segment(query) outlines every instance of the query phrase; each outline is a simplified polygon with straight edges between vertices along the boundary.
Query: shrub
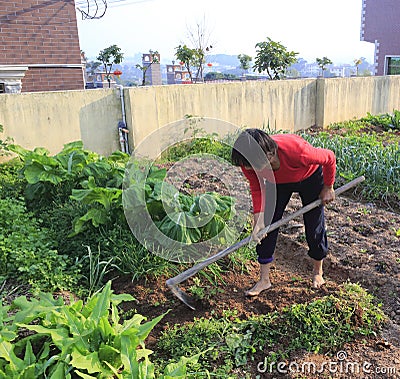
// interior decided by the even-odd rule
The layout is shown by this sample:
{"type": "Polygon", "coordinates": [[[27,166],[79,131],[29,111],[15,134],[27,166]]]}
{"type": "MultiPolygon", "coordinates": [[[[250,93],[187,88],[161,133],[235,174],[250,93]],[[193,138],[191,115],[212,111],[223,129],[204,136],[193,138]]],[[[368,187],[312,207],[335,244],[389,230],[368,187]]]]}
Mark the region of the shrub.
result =
{"type": "Polygon", "coordinates": [[[74,265],[65,255],[59,255],[53,244],[48,232],[32,214],[28,212],[24,204],[21,200],[13,199],[0,199],[0,276],[3,280],[10,278],[16,279],[22,283],[27,283],[31,285],[34,291],[43,290],[70,289],[76,285],[80,277],[78,265],[74,265]]]}

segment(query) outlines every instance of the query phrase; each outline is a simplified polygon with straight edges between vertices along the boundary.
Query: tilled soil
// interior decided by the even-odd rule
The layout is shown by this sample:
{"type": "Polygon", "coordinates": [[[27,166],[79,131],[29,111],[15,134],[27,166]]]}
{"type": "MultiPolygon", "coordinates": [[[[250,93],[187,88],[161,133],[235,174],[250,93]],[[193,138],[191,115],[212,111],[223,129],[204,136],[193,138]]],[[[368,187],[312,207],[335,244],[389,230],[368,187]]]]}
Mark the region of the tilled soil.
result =
{"type": "MultiPolygon", "coordinates": [[[[169,291],[165,284],[166,277],[132,282],[129,277],[122,277],[114,281],[114,291],[132,294],[139,301],[130,305],[139,313],[151,319],[167,311],[171,310],[149,336],[146,347],[154,348],[160,332],[169,325],[193,322],[194,318],[209,317],[211,312],[215,315],[222,314],[223,310],[232,309],[237,311],[239,317],[264,314],[295,303],[309,302],[322,296],[335,292],[340,284],[349,281],[360,284],[375,296],[377,302],[381,302],[384,311],[390,319],[379,336],[346,344],[338,354],[336,360],[326,356],[299,352],[291,361],[301,366],[302,363],[313,362],[318,365],[332,363],[331,369],[325,369],[323,373],[308,373],[296,374],[288,372],[262,373],[262,355],[245,369],[253,378],[279,378],[305,377],[313,378],[400,378],[400,238],[397,233],[400,228],[400,215],[373,204],[367,204],[342,196],[326,207],[326,222],[330,249],[328,257],[324,260],[324,276],[327,284],[317,290],[311,289],[311,262],[307,255],[307,246],[304,236],[304,228],[301,219],[291,221],[280,229],[272,275],[273,287],[256,298],[249,299],[244,296],[244,292],[258,279],[258,265],[254,262],[246,262],[244,269],[227,270],[223,275],[218,288],[206,287],[207,295],[194,312],[183,304],[169,291]],[[343,368],[345,363],[351,366],[343,368]]],[[[301,207],[299,196],[293,195],[286,212],[293,212],[301,207]]],[[[182,288],[187,288],[194,283],[191,278],[182,284],[182,288]]],[[[242,372],[238,377],[244,377],[246,373],[242,372]]]]}

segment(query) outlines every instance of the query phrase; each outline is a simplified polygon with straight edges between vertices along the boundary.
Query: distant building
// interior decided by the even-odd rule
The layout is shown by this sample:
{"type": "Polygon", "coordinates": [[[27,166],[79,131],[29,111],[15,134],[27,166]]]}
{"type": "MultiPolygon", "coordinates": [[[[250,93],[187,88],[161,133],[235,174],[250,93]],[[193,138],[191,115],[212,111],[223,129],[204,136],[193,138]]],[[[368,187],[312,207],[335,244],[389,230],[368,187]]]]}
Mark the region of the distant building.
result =
{"type": "Polygon", "coordinates": [[[156,54],[146,53],[148,54],[143,54],[142,59],[142,66],[144,67],[148,67],[146,71],[146,83],[144,84],[155,85],[161,85],[162,83],[161,73],[160,60],[160,54],[156,54]],[[153,57],[155,58],[157,59],[153,59],[153,57]]]}
{"type": "Polygon", "coordinates": [[[1,29],[0,38],[1,53],[0,58],[0,92],[10,93],[84,89],[84,84],[83,65],[82,65],[74,0],[49,0],[45,1],[31,0],[0,1],[0,25],[1,29]]]}
{"type": "Polygon", "coordinates": [[[304,66],[303,70],[300,72],[302,77],[317,77],[320,73],[320,68],[317,63],[313,62],[315,63],[305,63],[304,66]]]}
{"type": "Polygon", "coordinates": [[[103,71],[97,71],[92,75],[87,75],[87,78],[85,87],[86,89],[99,88],[115,88],[117,84],[113,72],[108,75],[110,82],[108,82],[107,75],[107,73],[103,71]]]}
{"type": "Polygon", "coordinates": [[[370,42],[375,44],[375,75],[387,75],[400,74],[400,8],[400,0],[362,0],[362,15],[360,40],[370,42]]]}
{"type": "Polygon", "coordinates": [[[332,65],[329,69],[331,76],[336,77],[346,77],[355,76],[356,74],[356,69],[355,67],[348,64],[343,64],[341,65],[332,65]]]}
{"type": "Polygon", "coordinates": [[[183,68],[183,65],[175,64],[173,61],[171,65],[166,65],[167,73],[167,84],[186,84],[191,83],[190,78],[189,72],[183,68]]]}

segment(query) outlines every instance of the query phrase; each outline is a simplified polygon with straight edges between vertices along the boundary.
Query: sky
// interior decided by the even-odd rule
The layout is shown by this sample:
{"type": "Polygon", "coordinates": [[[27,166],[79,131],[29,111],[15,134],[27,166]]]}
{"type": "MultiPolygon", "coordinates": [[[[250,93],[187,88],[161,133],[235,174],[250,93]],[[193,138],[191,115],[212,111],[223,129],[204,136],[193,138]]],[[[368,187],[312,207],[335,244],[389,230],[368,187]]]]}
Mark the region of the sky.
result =
{"type": "MultiPolygon", "coordinates": [[[[209,54],[226,54],[230,55],[247,54],[254,58],[256,54],[256,43],[265,41],[269,38],[284,45],[288,50],[298,52],[297,58],[302,58],[314,63],[317,58],[328,57],[334,64],[351,63],[357,58],[364,57],[371,64],[374,59],[374,44],[360,41],[361,14],[362,0],[248,0],[235,2],[226,0],[186,0],[182,1],[152,0],[108,0],[108,7],[103,17],[99,19],[82,19],[81,13],[77,10],[78,28],[81,48],[89,59],[95,59],[101,50],[114,44],[121,48],[125,58],[157,50],[161,56],[161,63],[170,63],[174,58],[177,45],[184,44],[194,48],[190,41],[189,34],[197,30],[197,25],[201,25],[205,32],[206,43],[213,46],[209,54]]],[[[78,7],[87,2],[94,4],[95,0],[74,0],[78,7]]],[[[99,4],[107,0],[96,0],[99,4]]]]}

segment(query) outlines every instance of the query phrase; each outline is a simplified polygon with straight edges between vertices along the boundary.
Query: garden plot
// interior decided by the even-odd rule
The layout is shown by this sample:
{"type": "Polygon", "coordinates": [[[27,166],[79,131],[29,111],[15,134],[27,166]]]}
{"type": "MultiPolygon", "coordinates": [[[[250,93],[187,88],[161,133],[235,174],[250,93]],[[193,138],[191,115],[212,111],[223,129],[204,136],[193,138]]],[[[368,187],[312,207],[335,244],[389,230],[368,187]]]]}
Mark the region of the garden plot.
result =
{"type": "MultiPolygon", "coordinates": [[[[281,228],[272,273],[273,287],[256,298],[248,299],[243,294],[259,278],[254,248],[245,247],[195,275],[181,286],[198,301],[196,312],[188,308],[166,288],[165,281],[187,267],[169,262],[151,253],[133,237],[124,217],[121,186],[128,157],[118,152],[106,158],[84,150],[80,142],[68,144],[60,154],[52,158],[41,148],[31,152],[14,145],[14,152],[20,155],[21,161],[4,167],[0,177],[2,228],[0,249],[3,305],[2,344],[9,353],[0,355],[0,373],[27,370],[24,375],[37,375],[73,372],[82,377],[118,376],[147,368],[143,378],[163,377],[220,378],[303,378],[348,377],[397,378],[400,372],[400,294],[399,131],[383,132],[374,126],[375,119],[371,115],[368,123],[348,122],[325,131],[311,130],[304,134],[313,144],[335,149],[338,157],[337,187],[363,174],[367,180],[353,192],[346,193],[325,208],[330,251],[324,263],[326,284],[321,289],[311,289],[311,263],[308,259],[302,220],[294,220],[281,228]],[[330,363],[343,365],[338,369],[319,373],[267,370],[272,362],[297,367],[330,363]],[[122,347],[120,323],[129,327],[129,333],[138,333],[138,352],[125,339],[122,347]],[[21,297],[15,304],[23,309],[14,324],[7,305],[23,293],[33,302],[21,297]],[[344,362],[357,369],[365,362],[369,365],[363,373],[344,371],[344,362]],[[41,291],[46,291],[41,303],[50,305],[38,308],[33,300],[41,291]],[[179,358],[200,353],[191,364],[179,358]],[[112,290],[121,297],[113,297],[109,283],[99,292],[108,279],[112,279],[112,290]],[[53,343],[45,336],[51,322],[53,343]],[[88,354],[97,360],[95,366],[85,358],[88,354]],[[90,318],[90,329],[79,326],[90,318]],[[31,338],[27,330],[43,333],[31,338]],[[63,346],[62,359],[57,349],[56,344],[63,346]],[[58,338],[61,334],[71,337],[71,341],[58,338]],[[107,326],[108,316],[112,319],[112,329],[107,326]],[[70,336],[83,334],[78,340],[70,336]],[[110,300],[114,305],[107,310],[110,300]]],[[[180,191],[188,205],[191,196],[209,191],[225,197],[227,188],[219,179],[206,174],[188,176],[180,191]]],[[[157,181],[165,176],[160,166],[167,169],[187,151],[187,146],[180,146],[153,170],[154,180],[147,189],[154,208],[158,209],[157,181]]],[[[214,136],[191,144],[191,153],[204,152],[226,157],[230,150],[216,142],[214,136]]],[[[231,168],[232,181],[243,181],[242,201],[250,197],[239,168],[231,168]]],[[[286,212],[291,214],[302,205],[294,194],[286,212]]],[[[243,235],[251,231],[247,224],[243,235]]],[[[155,219],[165,217],[161,212],[155,219]]]]}
{"type": "MultiPolygon", "coordinates": [[[[398,232],[400,225],[400,214],[382,209],[371,203],[362,203],[350,198],[342,196],[326,207],[326,220],[330,249],[329,255],[324,263],[326,284],[319,290],[311,289],[311,276],[312,264],[308,258],[302,220],[295,220],[281,228],[276,251],[275,263],[272,273],[273,288],[250,300],[244,296],[244,292],[258,279],[258,267],[254,261],[243,262],[243,268],[233,267],[227,258],[224,271],[216,281],[218,285],[212,284],[200,275],[189,279],[182,287],[195,296],[201,296],[197,311],[192,311],[173,296],[165,285],[166,277],[160,277],[155,280],[142,280],[138,282],[131,282],[129,277],[122,277],[114,281],[114,287],[117,292],[131,293],[139,301],[132,306],[139,313],[147,315],[152,318],[172,309],[149,337],[148,346],[157,351],[157,341],[161,332],[175,324],[196,323],[196,318],[221,317],[226,310],[236,310],[235,316],[243,319],[276,311],[297,303],[308,303],[336,292],[341,284],[348,282],[358,283],[373,294],[391,320],[384,330],[382,335],[364,340],[361,338],[344,346],[350,360],[369,361],[377,367],[394,367],[400,373],[400,246],[398,232]]],[[[305,353],[292,358],[299,362],[306,362],[312,358],[315,362],[322,362],[327,359],[324,355],[305,353]]],[[[301,206],[300,200],[294,195],[286,212],[293,212],[301,206]]],[[[243,369],[256,377],[258,360],[243,369]]],[[[382,374],[376,378],[393,378],[391,374],[382,374]]],[[[208,182],[205,177],[200,182],[208,182]]],[[[199,181],[195,188],[199,190],[199,181]]],[[[260,360],[262,354],[257,353],[260,360]]]]}

